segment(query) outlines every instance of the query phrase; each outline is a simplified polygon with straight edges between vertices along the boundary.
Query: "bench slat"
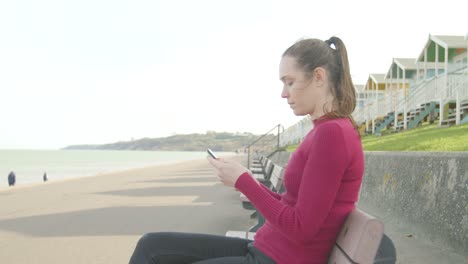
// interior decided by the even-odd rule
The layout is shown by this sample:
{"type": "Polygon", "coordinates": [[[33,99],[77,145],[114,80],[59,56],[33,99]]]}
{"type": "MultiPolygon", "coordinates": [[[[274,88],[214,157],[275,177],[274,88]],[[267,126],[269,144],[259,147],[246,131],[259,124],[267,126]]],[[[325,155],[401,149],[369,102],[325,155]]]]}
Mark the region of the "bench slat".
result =
{"type": "Polygon", "coordinates": [[[226,231],[226,236],[231,237],[245,238],[247,239],[254,240],[255,232],[236,231],[228,231],[227,233],[226,231]]]}

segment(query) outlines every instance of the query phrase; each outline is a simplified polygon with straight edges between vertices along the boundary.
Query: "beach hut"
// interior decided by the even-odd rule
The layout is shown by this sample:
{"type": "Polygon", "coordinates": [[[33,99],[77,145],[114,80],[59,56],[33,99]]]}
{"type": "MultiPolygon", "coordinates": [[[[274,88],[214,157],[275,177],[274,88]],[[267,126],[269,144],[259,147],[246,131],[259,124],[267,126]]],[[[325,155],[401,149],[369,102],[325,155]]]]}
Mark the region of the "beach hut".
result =
{"type": "Polygon", "coordinates": [[[460,105],[463,100],[468,100],[468,69],[467,65],[468,57],[467,49],[468,45],[466,36],[455,36],[429,35],[428,39],[416,61],[418,68],[423,70],[418,72],[417,77],[418,81],[424,81],[425,91],[440,103],[439,112],[439,123],[441,126],[443,122],[448,119],[448,114],[449,104],[454,102],[456,106],[457,112],[455,119],[456,124],[460,124],[460,105]],[[433,68],[431,69],[430,63],[433,63],[433,68]]]}
{"type": "Polygon", "coordinates": [[[366,114],[366,130],[369,131],[369,125],[372,125],[372,133],[376,132],[375,131],[375,123],[376,119],[384,115],[385,115],[383,108],[383,101],[385,90],[385,74],[375,73],[370,74],[366,82],[364,89],[368,94],[366,114]]]}
{"type": "Polygon", "coordinates": [[[363,107],[366,103],[367,98],[370,97],[371,92],[370,91],[366,91],[364,90],[365,86],[361,84],[357,84],[353,86],[355,86],[356,96],[356,110],[357,110],[363,107]]]}
{"type": "MultiPolygon", "coordinates": [[[[394,116],[393,120],[398,120],[398,114],[403,113],[403,120],[407,120],[408,106],[407,102],[409,89],[416,83],[418,67],[415,58],[393,58],[390,66],[385,76],[385,98],[384,103],[385,112],[388,113],[393,112],[394,116]]],[[[403,129],[407,129],[407,122],[403,122],[403,129]]],[[[394,122],[394,127],[397,127],[398,122],[394,122]]]]}
{"type": "Polygon", "coordinates": [[[366,116],[364,114],[366,111],[367,107],[367,103],[369,99],[372,95],[372,91],[368,90],[365,90],[365,85],[361,84],[355,84],[354,87],[355,87],[356,101],[356,106],[352,114],[355,121],[359,127],[360,132],[364,134],[365,132],[366,127],[367,126],[363,125],[366,120],[366,116]]]}

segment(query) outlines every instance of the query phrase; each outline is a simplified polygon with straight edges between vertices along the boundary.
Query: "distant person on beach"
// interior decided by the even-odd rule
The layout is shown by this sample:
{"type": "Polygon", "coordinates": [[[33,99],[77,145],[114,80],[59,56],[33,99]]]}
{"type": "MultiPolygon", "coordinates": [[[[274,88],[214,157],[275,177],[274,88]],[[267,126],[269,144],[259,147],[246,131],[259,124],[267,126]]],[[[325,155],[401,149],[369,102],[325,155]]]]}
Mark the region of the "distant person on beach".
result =
{"type": "Polygon", "coordinates": [[[47,179],[47,175],[46,171],[43,175],[43,181],[46,182],[47,182],[48,178],[47,179]]]}
{"type": "Polygon", "coordinates": [[[213,166],[222,183],[229,187],[233,187],[245,194],[266,221],[256,233],[254,241],[247,239],[212,235],[169,232],[150,233],[145,235],[140,239],[130,260],[131,264],[154,263],[162,264],[180,263],[214,264],[218,263],[297,264],[326,263],[339,231],[347,216],[355,207],[359,192],[364,170],[364,158],[360,136],[355,123],[351,115],[356,105],[355,91],[351,78],[346,48],[342,40],[335,36],[325,41],[317,39],[304,39],[297,42],[287,49],[282,56],[279,68],[279,77],[283,84],[281,96],[287,100],[295,115],[300,116],[310,115],[315,128],[309,132],[288,161],[284,176],[285,193],[280,194],[273,192],[254,178],[249,170],[236,161],[208,158],[209,163],[213,166]]]}
{"type": "Polygon", "coordinates": [[[8,182],[9,186],[14,186],[16,181],[16,176],[14,172],[12,171],[11,171],[8,176],[8,182]]]}

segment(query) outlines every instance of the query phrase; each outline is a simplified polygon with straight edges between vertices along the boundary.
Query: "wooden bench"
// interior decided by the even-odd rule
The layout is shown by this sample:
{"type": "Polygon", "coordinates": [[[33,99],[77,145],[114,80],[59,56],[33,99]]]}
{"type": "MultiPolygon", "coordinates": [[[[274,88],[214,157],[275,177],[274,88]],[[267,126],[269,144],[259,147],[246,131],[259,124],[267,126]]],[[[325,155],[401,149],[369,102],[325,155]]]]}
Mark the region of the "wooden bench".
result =
{"type": "Polygon", "coordinates": [[[274,164],[273,163],[270,159],[265,159],[265,163],[264,167],[260,170],[258,170],[255,172],[251,170],[253,177],[263,183],[267,182],[269,179],[271,175],[271,173],[273,169],[274,164]]]}
{"type": "Polygon", "coordinates": [[[334,264],[374,263],[375,257],[384,233],[384,227],[383,222],[357,208],[356,207],[348,216],[340,231],[340,232],[331,251],[328,263],[334,264]]]}
{"type": "Polygon", "coordinates": [[[266,160],[268,159],[264,156],[259,157],[261,158],[255,159],[253,160],[251,165],[249,169],[253,172],[255,171],[262,172],[264,167],[266,164],[266,160]]]}
{"type": "MultiPolygon", "coordinates": [[[[396,252],[393,243],[389,237],[384,234],[384,226],[381,221],[357,208],[356,207],[348,216],[340,231],[340,232],[330,253],[328,264],[369,264],[373,263],[377,264],[392,264],[396,262],[396,252]]],[[[255,232],[228,231],[225,236],[238,237],[254,240],[255,232]]]]}

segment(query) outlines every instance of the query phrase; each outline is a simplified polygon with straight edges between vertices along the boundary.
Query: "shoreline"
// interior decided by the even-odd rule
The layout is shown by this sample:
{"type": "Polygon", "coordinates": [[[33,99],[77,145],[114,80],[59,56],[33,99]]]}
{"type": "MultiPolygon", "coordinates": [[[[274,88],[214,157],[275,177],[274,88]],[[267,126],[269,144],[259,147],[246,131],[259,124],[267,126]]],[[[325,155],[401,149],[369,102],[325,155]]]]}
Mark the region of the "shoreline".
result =
{"type": "MultiPolygon", "coordinates": [[[[7,186],[0,186],[0,193],[12,192],[15,190],[20,190],[44,186],[48,186],[51,184],[55,184],[85,179],[106,176],[110,176],[121,173],[129,173],[133,171],[152,169],[156,169],[165,166],[169,166],[191,162],[203,161],[207,158],[196,158],[198,159],[193,159],[173,161],[163,162],[159,164],[147,166],[137,167],[119,170],[114,170],[102,173],[92,174],[94,175],[81,176],[60,178],[52,180],[49,179],[47,182],[37,182],[31,183],[17,184],[13,187],[7,186]]],[[[220,156],[223,158],[227,158],[238,157],[242,154],[234,154],[232,155],[228,155],[220,156]]]]}
{"type": "MultiPolygon", "coordinates": [[[[8,189],[0,194],[3,205],[0,209],[0,263],[62,263],[65,258],[70,264],[89,263],[127,263],[140,237],[147,232],[172,231],[224,235],[227,230],[245,230],[253,223],[249,223],[249,213],[238,204],[239,194],[233,189],[222,185],[206,158],[184,161],[160,165],[102,174],[89,177],[82,177],[55,181],[50,184],[35,184],[8,189]]],[[[230,158],[243,161],[245,156],[230,156],[230,158]]]]}
{"type": "MultiPolygon", "coordinates": [[[[2,161],[0,164],[0,189],[9,188],[8,181],[8,174],[13,170],[16,175],[16,183],[14,187],[27,185],[44,183],[42,174],[47,173],[49,181],[61,179],[87,177],[105,173],[164,164],[170,164],[174,162],[194,160],[207,157],[207,153],[203,151],[175,151],[171,152],[165,151],[76,151],[51,150],[0,150],[0,156],[2,156],[2,161]]],[[[220,154],[227,155],[231,155],[235,153],[231,152],[220,152],[220,154]]]]}

